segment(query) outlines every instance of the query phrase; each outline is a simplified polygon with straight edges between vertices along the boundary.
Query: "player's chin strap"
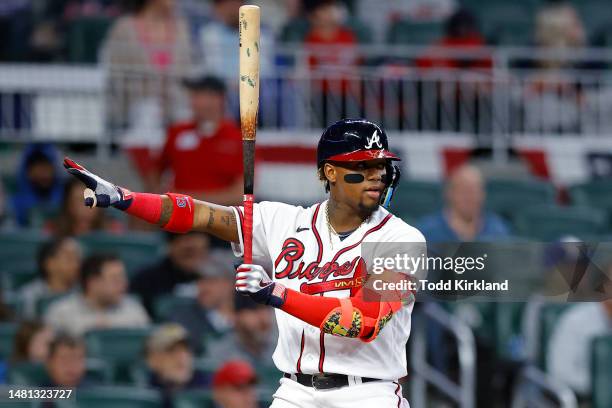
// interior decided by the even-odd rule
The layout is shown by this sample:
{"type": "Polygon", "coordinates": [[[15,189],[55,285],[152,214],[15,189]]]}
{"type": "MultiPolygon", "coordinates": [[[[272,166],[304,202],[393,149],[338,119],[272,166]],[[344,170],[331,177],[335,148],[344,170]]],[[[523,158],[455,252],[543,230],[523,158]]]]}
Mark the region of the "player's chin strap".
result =
{"type": "Polygon", "coordinates": [[[398,185],[400,179],[401,173],[399,166],[388,164],[386,169],[386,173],[385,180],[386,187],[383,192],[380,203],[383,207],[388,209],[390,205],[393,195],[398,185]]]}

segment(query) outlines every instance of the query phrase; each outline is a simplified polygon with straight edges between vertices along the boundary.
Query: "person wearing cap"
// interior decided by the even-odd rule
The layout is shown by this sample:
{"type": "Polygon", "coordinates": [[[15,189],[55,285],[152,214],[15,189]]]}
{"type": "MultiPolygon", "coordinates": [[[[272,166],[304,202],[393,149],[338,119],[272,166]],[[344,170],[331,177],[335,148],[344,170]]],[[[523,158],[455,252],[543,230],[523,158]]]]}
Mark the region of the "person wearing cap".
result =
{"type": "Polygon", "coordinates": [[[154,190],[161,191],[167,188],[188,193],[196,197],[204,197],[217,203],[226,205],[240,202],[243,187],[242,176],[242,140],[240,130],[236,123],[226,116],[226,85],[219,79],[210,75],[185,79],[183,83],[189,91],[192,114],[191,120],[174,124],[169,128],[164,146],[158,159],[155,172],[150,181],[154,190]],[[171,186],[162,185],[162,176],[166,171],[171,174],[171,186]]]}
{"type": "Polygon", "coordinates": [[[178,324],[170,323],[157,327],[148,338],[145,346],[146,362],[150,371],[149,386],[162,392],[163,407],[172,408],[172,396],[179,391],[198,388],[207,388],[210,384],[210,378],[201,371],[194,369],[193,361],[194,357],[188,341],[189,336],[186,330],[178,324]]]}
{"type": "Polygon", "coordinates": [[[196,283],[197,291],[196,297],[189,302],[177,304],[169,313],[170,320],[180,324],[188,330],[190,343],[193,350],[199,355],[203,350],[203,339],[220,337],[232,329],[234,322],[234,306],[233,302],[234,286],[234,273],[231,267],[231,262],[224,262],[220,260],[207,263],[198,269],[198,279],[196,283]]]}
{"type": "Polygon", "coordinates": [[[207,360],[216,363],[221,363],[230,359],[238,359],[246,361],[257,367],[273,367],[272,356],[276,343],[277,333],[275,329],[273,317],[269,309],[255,302],[250,298],[236,293],[234,297],[234,307],[235,313],[234,330],[221,338],[210,341],[207,345],[206,356],[207,360]]]}
{"type": "Polygon", "coordinates": [[[223,364],[215,373],[212,381],[213,399],[217,408],[257,408],[257,395],[255,386],[258,381],[257,375],[250,364],[241,360],[230,360],[223,364]]]}

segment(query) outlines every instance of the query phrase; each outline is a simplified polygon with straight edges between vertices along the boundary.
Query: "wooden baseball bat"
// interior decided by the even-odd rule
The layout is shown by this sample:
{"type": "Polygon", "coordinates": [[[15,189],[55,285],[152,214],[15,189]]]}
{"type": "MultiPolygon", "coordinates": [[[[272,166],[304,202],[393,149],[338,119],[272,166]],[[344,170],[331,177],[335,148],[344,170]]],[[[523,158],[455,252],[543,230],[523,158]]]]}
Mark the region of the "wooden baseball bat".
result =
{"type": "Polygon", "coordinates": [[[260,7],[252,5],[245,5],[240,7],[239,12],[239,88],[241,132],[243,141],[244,187],[244,196],[243,200],[244,210],[243,234],[244,256],[244,263],[252,263],[252,244],[253,210],[254,160],[258,110],[259,102],[260,46],[260,7]]]}

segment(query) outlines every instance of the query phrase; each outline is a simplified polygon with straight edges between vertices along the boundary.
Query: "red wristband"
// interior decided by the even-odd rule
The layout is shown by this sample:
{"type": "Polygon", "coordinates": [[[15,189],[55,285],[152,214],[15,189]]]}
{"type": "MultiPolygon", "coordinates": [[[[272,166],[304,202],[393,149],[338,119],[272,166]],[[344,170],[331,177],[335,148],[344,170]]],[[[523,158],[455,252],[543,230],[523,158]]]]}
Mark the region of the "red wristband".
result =
{"type": "Polygon", "coordinates": [[[158,223],[161,217],[162,204],[162,200],[161,196],[157,194],[141,193],[134,193],[122,188],[123,195],[125,200],[133,199],[131,203],[125,211],[126,213],[154,224],[158,223]]]}
{"type": "Polygon", "coordinates": [[[173,205],[173,208],[171,216],[167,224],[162,228],[167,231],[178,233],[185,233],[191,230],[193,226],[194,216],[194,205],[193,198],[187,195],[171,193],[166,193],[171,200],[173,205]]]}

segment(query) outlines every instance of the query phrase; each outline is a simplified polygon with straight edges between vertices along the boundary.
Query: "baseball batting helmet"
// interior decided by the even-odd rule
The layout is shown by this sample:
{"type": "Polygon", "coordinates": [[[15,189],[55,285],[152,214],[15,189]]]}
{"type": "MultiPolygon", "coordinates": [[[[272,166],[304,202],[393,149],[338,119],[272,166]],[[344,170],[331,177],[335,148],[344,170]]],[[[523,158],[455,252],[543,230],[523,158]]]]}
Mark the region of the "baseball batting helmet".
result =
{"type": "Polygon", "coordinates": [[[388,150],[388,142],[386,134],[378,125],[364,119],[343,119],[333,124],[326,129],[322,135],[318,144],[317,153],[317,164],[320,168],[325,161],[360,161],[378,159],[401,160],[399,157],[388,150]]]}

